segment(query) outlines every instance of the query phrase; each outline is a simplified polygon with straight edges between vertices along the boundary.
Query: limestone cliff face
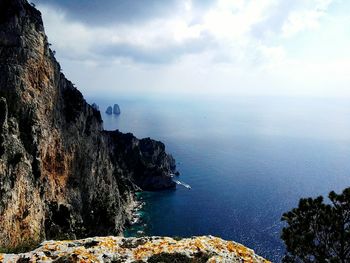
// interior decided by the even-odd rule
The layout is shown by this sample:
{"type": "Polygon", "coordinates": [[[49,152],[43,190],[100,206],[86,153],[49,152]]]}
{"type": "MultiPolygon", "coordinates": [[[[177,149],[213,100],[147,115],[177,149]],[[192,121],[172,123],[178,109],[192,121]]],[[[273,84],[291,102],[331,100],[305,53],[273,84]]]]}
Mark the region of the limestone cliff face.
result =
{"type": "Polygon", "coordinates": [[[172,263],[176,262],[187,263],[241,263],[245,262],[254,263],[269,263],[271,262],[255,254],[252,250],[232,241],[227,241],[211,236],[202,236],[183,239],[176,239],[165,237],[151,237],[133,238],[111,237],[98,237],[72,241],[46,241],[37,249],[31,252],[17,255],[5,254],[0,254],[0,261],[5,263],[20,262],[117,262],[140,263],[144,262],[153,263],[172,263]]]}
{"type": "Polygon", "coordinates": [[[0,0],[0,247],[13,247],[52,238],[72,238],[96,235],[117,234],[121,232],[124,224],[128,220],[129,208],[133,201],[133,192],[137,189],[155,190],[175,186],[168,174],[176,170],[173,158],[165,153],[165,148],[162,143],[148,139],[139,140],[131,134],[103,131],[100,112],[87,104],[82,95],[60,71],[60,67],[50,49],[44,30],[40,12],[23,0],[0,0]]]}

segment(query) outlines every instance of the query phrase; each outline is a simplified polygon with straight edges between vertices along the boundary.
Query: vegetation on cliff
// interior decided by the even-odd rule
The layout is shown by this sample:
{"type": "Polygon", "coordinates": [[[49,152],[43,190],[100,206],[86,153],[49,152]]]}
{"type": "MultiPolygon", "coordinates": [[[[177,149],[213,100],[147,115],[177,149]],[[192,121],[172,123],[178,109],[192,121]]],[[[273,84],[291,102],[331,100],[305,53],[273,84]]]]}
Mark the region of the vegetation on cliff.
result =
{"type": "Polygon", "coordinates": [[[285,242],[287,250],[286,255],[282,261],[287,262],[343,262],[341,263],[350,262],[350,188],[346,188],[340,195],[330,191],[329,198],[330,202],[324,203],[322,195],[316,198],[301,199],[298,207],[283,215],[282,220],[289,224],[283,230],[282,238],[285,242]]]}

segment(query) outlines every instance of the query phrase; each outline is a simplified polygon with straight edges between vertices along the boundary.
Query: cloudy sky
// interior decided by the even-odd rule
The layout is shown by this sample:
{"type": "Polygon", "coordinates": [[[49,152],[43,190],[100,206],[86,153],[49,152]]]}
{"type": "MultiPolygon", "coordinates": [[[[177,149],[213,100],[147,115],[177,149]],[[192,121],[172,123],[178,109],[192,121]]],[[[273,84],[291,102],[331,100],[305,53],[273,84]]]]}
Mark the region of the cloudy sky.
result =
{"type": "Polygon", "coordinates": [[[219,94],[227,96],[247,95],[326,96],[350,97],[350,1],[346,0],[153,0],[34,0],[35,5],[42,11],[46,32],[66,75],[70,79],[88,96],[98,96],[146,94],[166,95],[219,94]]]}

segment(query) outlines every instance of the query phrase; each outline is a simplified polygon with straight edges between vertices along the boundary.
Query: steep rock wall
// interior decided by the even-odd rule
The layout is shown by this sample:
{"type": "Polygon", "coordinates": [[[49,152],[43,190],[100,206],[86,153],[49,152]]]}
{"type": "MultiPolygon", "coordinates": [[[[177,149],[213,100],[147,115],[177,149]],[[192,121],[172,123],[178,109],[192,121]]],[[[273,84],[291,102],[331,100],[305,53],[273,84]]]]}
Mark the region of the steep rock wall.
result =
{"type": "Polygon", "coordinates": [[[128,220],[130,208],[133,203],[133,192],[137,189],[156,190],[175,186],[168,174],[175,170],[175,163],[173,158],[165,153],[164,144],[147,138],[140,140],[129,134],[123,134],[117,131],[112,132],[104,131],[100,112],[88,105],[82,95],[63,74],[50,48],[45,34],[40,12],[24,0],[0,0],[0,232],[0,247],[14,247],[53,238],[75,238],[96,235],[119,234],[128,220]]]}

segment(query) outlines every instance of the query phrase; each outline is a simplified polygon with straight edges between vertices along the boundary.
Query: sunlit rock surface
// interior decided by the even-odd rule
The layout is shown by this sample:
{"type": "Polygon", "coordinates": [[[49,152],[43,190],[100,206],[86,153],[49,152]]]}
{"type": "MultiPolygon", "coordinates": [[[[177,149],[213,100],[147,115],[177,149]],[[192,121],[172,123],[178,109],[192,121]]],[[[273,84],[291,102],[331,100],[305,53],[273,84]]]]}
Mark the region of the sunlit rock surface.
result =
{"type": "Polygon", "coordinates": [[[16,255],[10,254],[0,254],[0,261],[7,262],[131,262],[148,262],[152,263],[159,262],[179,262],[183,263],[190,262],[196,263],[207,262],[222,262],[233,263],[237,262],[262,263],[267,263],[269,261],[255,254],[253,250],[247,248],[240,244],[231,241],[227,241],[211,236],[205,236],[182,239],[178,238],[158,237],[127,238],[119,237],[98,237],[72,241],[47,241],[42,243],[40,247],[31,252],[16,255]]]}

